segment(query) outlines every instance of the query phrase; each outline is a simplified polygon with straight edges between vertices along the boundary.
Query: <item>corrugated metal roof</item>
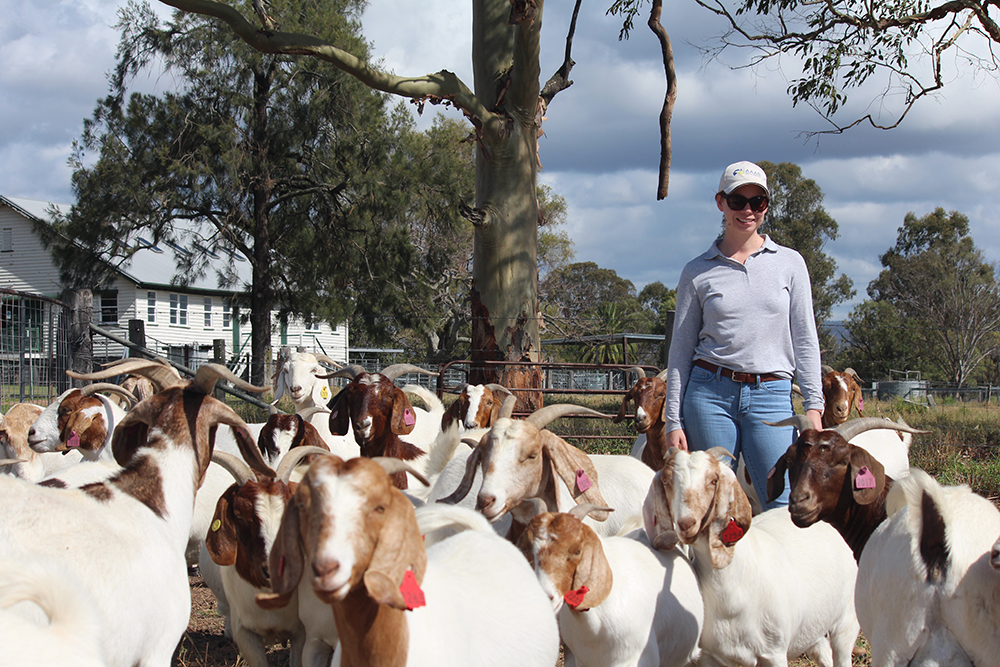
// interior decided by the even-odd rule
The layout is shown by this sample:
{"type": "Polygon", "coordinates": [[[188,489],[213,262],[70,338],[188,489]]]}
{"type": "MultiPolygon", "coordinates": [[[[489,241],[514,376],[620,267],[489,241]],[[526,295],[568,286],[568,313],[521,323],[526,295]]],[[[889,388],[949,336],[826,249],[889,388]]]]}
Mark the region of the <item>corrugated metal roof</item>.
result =
{"type": "MultiPolygon", "coordinates": [[[[177,287],[187,277],[185,288],[192,290],[228,293],[249,291],[252,273],[249,261],[239,252],[229,253],[217,248],[207,247],[209,225],[188,221],[174,223],[181,242],[177,244],[165,243],[154,245],[148,237],[141,237],[140,247],[128,261],[116,267],[123,277],[142,287],[177,287]],[[207,268],[201,276],[190,277],[178,274],[178,254],[193,253],[207,257],[207,268]],[[236,279],[224,281],[225,287],[220,287],[220,275],[231,275],[236,279]]],[[[51,222],[53,218],[51,211],[53,207],[62,214],[69,213],[70,205],[0,195],[0,201],[30,218],[43,222],[51,222]]]]}

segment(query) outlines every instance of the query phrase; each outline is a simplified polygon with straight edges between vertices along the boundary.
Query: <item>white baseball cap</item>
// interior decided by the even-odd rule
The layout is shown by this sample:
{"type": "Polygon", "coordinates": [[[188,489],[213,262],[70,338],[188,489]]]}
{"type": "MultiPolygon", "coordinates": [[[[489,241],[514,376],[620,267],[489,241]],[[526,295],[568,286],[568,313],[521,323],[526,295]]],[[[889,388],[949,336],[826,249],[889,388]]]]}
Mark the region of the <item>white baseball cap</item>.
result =
{"type": "Polygon", "coordinates": [[[727,195],[741,186],[748,184],[755,184],[761,187],[769,194],[766,173],[757,165],[748,161],[741,161],[729,165],[723,173],[720,182],[718,192],[722,192],[727,195]]]}

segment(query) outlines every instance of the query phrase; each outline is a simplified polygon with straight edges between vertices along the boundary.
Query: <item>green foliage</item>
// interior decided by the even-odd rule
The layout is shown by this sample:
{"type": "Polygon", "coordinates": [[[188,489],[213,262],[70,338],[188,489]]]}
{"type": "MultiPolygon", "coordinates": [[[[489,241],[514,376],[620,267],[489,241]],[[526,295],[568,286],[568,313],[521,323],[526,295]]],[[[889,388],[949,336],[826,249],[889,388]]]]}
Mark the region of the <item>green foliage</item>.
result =
{"type": "Polygon", "coordinates": [[[847,345],[841,359],[833,362],[836,368],[853,367],[862,378],[871,379],[888,378],[891,370],[910,370],[922,367],[920,342],[911,325],[891,303],[876,301],[865,301],[854,309],[845,322],[847,333],[847,345]]]}

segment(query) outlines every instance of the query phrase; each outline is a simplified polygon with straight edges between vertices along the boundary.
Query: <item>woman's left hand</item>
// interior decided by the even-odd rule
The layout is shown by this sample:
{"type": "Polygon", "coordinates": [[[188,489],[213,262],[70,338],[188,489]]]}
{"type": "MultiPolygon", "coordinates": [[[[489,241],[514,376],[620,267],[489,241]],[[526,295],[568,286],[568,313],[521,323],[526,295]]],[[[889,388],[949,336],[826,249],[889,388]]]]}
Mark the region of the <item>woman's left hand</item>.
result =
{"type": "Polygon", "coordinates": [[[806,415],[812,423],[814,429],[819,430],[823,430],[822,421],[822,411],[814,409],[806,410],[806,415]]]}

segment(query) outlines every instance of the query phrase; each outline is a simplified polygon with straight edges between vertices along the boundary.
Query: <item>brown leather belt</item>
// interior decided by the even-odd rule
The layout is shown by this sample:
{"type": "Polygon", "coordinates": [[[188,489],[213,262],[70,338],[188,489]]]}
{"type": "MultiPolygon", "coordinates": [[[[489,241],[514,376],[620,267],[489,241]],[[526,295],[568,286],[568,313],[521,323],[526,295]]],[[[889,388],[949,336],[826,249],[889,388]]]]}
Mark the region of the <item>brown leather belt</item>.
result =
{"type": "Polygon", "coordinates": [[[705,360],[699,359],[694,362],[695,365],[714,373],[719,372],[722,376],[741,383],[750,383],[763,382],[786,379],[773,374],[754,374],[735,371],[715,365],[705,360]]]}

